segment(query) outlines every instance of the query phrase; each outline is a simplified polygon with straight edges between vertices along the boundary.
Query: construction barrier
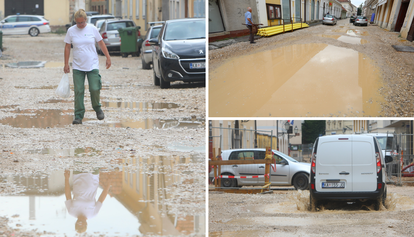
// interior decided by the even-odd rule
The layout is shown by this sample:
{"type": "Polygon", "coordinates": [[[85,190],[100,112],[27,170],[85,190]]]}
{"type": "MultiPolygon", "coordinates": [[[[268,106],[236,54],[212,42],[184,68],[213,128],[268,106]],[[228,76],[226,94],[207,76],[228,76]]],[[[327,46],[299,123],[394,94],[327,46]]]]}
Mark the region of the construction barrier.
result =
{"type": "Polygon", "coordinates": [[[296,23],[292,24],[285,24],[277,26],[262,28],[258,29],[257,35],[262,36],[270,36],[274,35],[288,31],[292,31],[298,29],[305,28],[309,27],[309,25],[305,23],[296,23]]]}

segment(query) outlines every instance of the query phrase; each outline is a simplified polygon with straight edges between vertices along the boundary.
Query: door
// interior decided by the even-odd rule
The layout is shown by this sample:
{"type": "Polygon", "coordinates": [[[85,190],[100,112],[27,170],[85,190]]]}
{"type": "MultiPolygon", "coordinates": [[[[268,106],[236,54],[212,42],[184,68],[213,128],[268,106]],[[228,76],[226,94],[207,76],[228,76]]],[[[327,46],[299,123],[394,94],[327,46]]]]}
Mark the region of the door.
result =
{"type": "Polygon", "coordinates": [[[16,34],[28,34],[29,29],[31,24],[32,24],[31,19],[31,17],[27,16],[18,16],[16,28],[16,34]]]}
{"type": "MultiPolygon", "coordinates": [[[[257,175],[259,174],[258,169],[258,167],[262,164],[241,164],[243,165],[237,164],[239,165],[231,165],[232,170],[234,171],[234,175],[237,176],[252,176],[257,175]]],[[[253,160],[256,158],[254,153],[258,151],[250,150],[243,150],[241,151],[234,151],[230,154],[229,159],[230,160],[253,160]]],[[[257,184],[258,180],[257,178],[238,178],[237,181],[238,185],[252,185],[257,184]]]]}
{"type": "Polygon", "coordinates": [[[276,169],[274,164],[272,164],[271,169],[271,182],[272,184],[276,184],[285,185],[289,183],[289,178],[290,168],[289,163],[287,160],[280,156],[276,154],[272,155],[276,160],[276,169]]]}
{"type": "Polygon", "coordinates": [[[2,21],[1,25],[1,29],[4,35],[5,34],[16,34],[15,31],[16,33],[17,20],[17,16],[12,16],[14,17],[10,17],[2,21]]]}
{"type": "Polygon", "coordinates": [[[311,5],[311,20],[313,21],[314,20],[315,8],[315,4],[314,0],[312,0],[311,5]]]}
{"type": "Polygon", "coordinates": [[[284,24],[292,23],[290,21],[291,16],[290,13],[290,0],[282,0],[282,16],[284,24]]]}
{"type": "Polygon", "coordinates": [[[353,184],[353,191],[359,192],[375,191],[377,187],[377,176],[376,167],[375,150],[373,142],[373,138],[369,137],[355,137],[354,140],[352,150],[352,160],[353,168],[352,166],[353,184]]]}
{"type": "MultiPolygon", "coordinates": [[[[224,31],[224,27],[220,10],[218,0],[209,0],[209,33],[220,32],[224,31]]],[[[243,15],[243,20],[244,18],[244,13],[242,13],[243,15]]]]}
{"type": "Polygon", "coordinates": [[[20,14],[21,15],[25,15],[23,14],[30,15],[44,15],[44,0],[14,0],[12,1],[5,1],[5,16],[14,15],[20,14]]]}
{"type": "Polygon", "coordinates": [[[407,40],[412,42],[414,39],[414,17],[413,20],[411,24],[410,29],[407,36],[407,40]]]}
{"type": "Polygon", "coordinates": [[[349,192],[353,190],[352,183],[352,162],[351,158],[352,154],[352,137],[340,138],[336,137],[328,140],[319,140],[319,144],[316,161],[315,189],[319,192],[349,192]]]}
{"type": "Polygon", "coordinates": [[[398,16],[395,27],[395,31],[398,32],[400,31],[404,21],[407,11],[409,4],[410,0],[406,1],[403,0],[401,4],[400,10],[398,16]]]}

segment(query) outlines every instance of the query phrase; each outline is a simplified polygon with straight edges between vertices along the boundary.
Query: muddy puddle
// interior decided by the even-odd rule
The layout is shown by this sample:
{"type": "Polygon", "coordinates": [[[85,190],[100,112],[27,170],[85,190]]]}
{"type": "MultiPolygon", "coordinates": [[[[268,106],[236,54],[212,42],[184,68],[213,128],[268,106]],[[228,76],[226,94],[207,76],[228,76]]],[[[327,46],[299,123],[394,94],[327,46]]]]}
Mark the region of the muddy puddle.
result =
{"type": "Polygon", "coordinates": [[[32,150],[30,150],[26,151],[30,154],[48,154],[57,156],[61,157],[76,156],[93,156],[100,155],[101,151],[95,149],[90,147],[86,147],[88,148],[73,148],[67,149],[51,148],[47,148],[32,150]]]}
{"type": "MultiPolygon", "coordinates": [[[[0,124],[9,125],[13,127],[26,128],[49,128],[64,127],[72,124],[73,118],[73,110],[64,110],[47,109],[43,110],[24,110],[12,111],[18,115],[11,117],[7,117],[1,120],[0,119],[0,124]]],[[[161,129],[184,128],[199,128],[203,127],[205,123],[204,119],[179,118],[173,119],[154,119],[150,118],[137,120],[129,119],[118,121],[103,120],[91,119],[83,118],[83,125],[94,124],[102,124],[106,126],[113,127],[148,129],[161,129]]],[[[93,113],[95,112],[87,111],[87,113],[93,113]]],[[[165,105],[160,105],[159,108],[165,105]]]]}
{"type": "Polygon", "coordinates": [[[333,30],[334,32],[348,34],[346,35],[353,36],[367,36],[369,35],[367,31],[360,30],[354,29],[343,28],[341,29],[333,30]]]}
{"type": "Polygon", "coordinates": [[[118,108],[131,109],[131,110],[140,112],[157,111],[162,110],[179,108],[181,106],[175,103],[161,103],[153,102],[155,103],[143,102],[127,102],[123,101],[121,102],[117,102],[103,101],[102,104],[103,107],[112,108],[118,108]]]}
{"type": "Polygon", "coordinates": [[[6,65],[5,66],[12,68],[23,68],[21,69],[30,68],[55,68],[64,67],[64,63],[62,62],[56,62],[38,61],[20,61],[22,62],[4,64],[6,65]]]}
{"type": "Polygon", "coordinates": [[[367,40],[356,37],[347,36],[335,35],[319,35],[320,37],[329,38],[335,39],[342,42],[352,44],[365,44],[369,42],[367,40]]]}
{"type": "Polygon", "coordinates": [[[34,233],[43,234],[47,233],[51,236],[76,236],[78,232],[96,236],[106,235],[110,236],[163,235],[188,235],[205,233],[205,210],[204,199],[197,194],[203,191],[196,188],[205,182],[195,178],[194,171],[183,169],[194,161],[189,157],[181,158],[165,157],[138,158],[134,161],[140,168],[133,171],[127,170],[123,166],[119,169],[110,170],[97,167],[89,172],[74,169],[70,170],[60,170],[28,175],[15,175],[0,178],[0,183],[6,186],[14,185],[17,192],[13,195],[6,195],[0,196],[0,214],[8,218],[8,225],[12,228],[34,233]]]}
{"type": "Polygon", "coordinates": [[[321,117],[332,116],[379,116],[381,108],[379,103],[385,101],[378,90],[383,87],[378,68],[373,65],[373,61],[364,55],[354,50],[325,44],[305,44],[301,45],[292,45],[240,57],[228,61],[209,73],[209,115],[215,117],[246,117],[257,116],[261,117],[315,116],[321,117]]]}
{"type": "Polygon", "coordinates": [[[205,123],[203,119],[198,119],[194,120],[190,119],[143,119],[141,120],[133,120],[111,121],[106,121],[107,126],[114,127],[125,127],[143,129],[161,129],[182,128],[199,128],[203,127],[205,123]]]}

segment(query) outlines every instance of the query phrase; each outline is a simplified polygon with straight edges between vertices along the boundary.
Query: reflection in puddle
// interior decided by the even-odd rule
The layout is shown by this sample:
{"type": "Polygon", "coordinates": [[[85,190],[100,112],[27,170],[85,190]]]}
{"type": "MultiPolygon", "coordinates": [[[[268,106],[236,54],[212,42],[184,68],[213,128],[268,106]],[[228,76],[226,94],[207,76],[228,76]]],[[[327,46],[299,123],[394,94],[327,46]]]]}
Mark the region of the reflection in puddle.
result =
{"type": "Polygon", "coordinates": [[[63,68],[64,67],[64,63],[62,62],[47,62],[44,67],[47,68],[61,68],[59,67],[63,68]]]}
{"type": "Polygon", "coordinates": [[[49,154],[59,156],[93,156],[101,154],[101,151],[99,151],[93,148],[89,147],[85,148],[79,148],[61,149],[47,148],[32,150],[28,150],[28,153],[33,154],[49,154]]]}
{"type": "Polygon", "coordinates": [[[144,119],[140,120],[124,120],[120,122],[112,122],[108,121],[107,124],[111,127],[125,127],[145,129],[162,129],[179,128],[183,128],[185,127],[190,128],[194,128],[203,127],[204,125],[204,120],[198,119],[199,120],[183,119],[179,119],[181,120],[175,119],[171,120],[157,119],[144,119]]]}
{"type": "Polygon", "coordinates": [[[155,156],[150,158],[133,158],[132,164],[138,168],[134,171],[124,168],[120,171],[114,170],[96,169],[89,173],[74,170],[68,171],[52,171],[47,174],[38,174],[27,176],[19,175],[0,178],[1,183],[17,185],[23,191],[13,196],[0,196],[0,212],[9,219],[9,227],[40,233],[46,232],[56,236],[75,236],[77,232],[84,232],[95,235],[123,236],[140,235],[176,235],[205,234],[205,210],[203,184],[204,180],[197,171],[187,169],[194,161],[193,157],[184,158],[169,156],[155,156]]]}
{"type": "Polygon", "coordinates": [[[354,29],[336,29],[338,30],[333,30],[334,32],[343,33],[344,33],[350,36],[368,36],[369,34],[365,31],[358,30],[354,29]]]}
{"type": "Polygon", "coordinates": [[[378,91],[382,86],[378,70],[372,63],[370,59],[354,50],[325,44],[304,44],[302,45],[292,45],[236,58],[225,63],[210,73],[209,86],[209,116],[227,117],[276,116],[282,117],[295,116],[378,116],[381,109],[379,102],[384,101],[378,91]],[[252,67],[244,67],[253,64],[252,67]]]}
{"type": "Polygon", "coordinates": [[[337,39],[340,41],[345,42],[343,43],[356,44],[365,44],[369,42],[367,40],[356,37],[345,36],[341,36],[337,39]]]}
{"type": "Polygon", "coordinates": [[[157,110],[170,109],[178,108],[181,107],[177,104],[173,103],[159,103],[139,102],[111,102],[103,101],[102,104],[103,107],[116,108],[126,108],[136,110],[140,112],[145,112],[153,110],[157,110]]]}
{"type": "MultiPolygon", "coordinates": [[[[20,86],[15,86],[16,89],[56,89],[58,85],[53,85],[55,86],[44,86],[36,87],[20,86]]],[[[71,87],[72,89],[74,88],[72,87],[71,87]]]]}
{"type": "Polygon", "coordinates": [[[72,100],[58,99],[49,99],[49,100],[42,102],[45,103],[73,103],[73,102],[72,100]]]}
{"type": "Polygon", "coordinates": [[[1,124],[7,124],[13,127],[26,128],[43,128],[62,127],[71,124],[73,119],[73,115],[71,114],[69,115],[65,113],[73,113],[68,110],[56,110],[52,109],[50,110],[28,110],[18,111],[19,114],[14,117],[7,117],[0,121],[1,124]]]}

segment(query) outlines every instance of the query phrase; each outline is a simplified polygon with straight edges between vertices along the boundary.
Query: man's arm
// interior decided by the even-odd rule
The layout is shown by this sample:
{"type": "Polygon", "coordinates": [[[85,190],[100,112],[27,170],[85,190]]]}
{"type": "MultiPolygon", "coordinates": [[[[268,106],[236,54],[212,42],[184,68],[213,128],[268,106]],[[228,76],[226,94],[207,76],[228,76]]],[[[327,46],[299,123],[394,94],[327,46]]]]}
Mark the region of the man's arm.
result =
{"type": "Polygon", "coordinates": [[[100,196],[98,200],[99,202],[103,203],[103,202],[105,199],[108,193],[111,186],[112,185],[107,185],[104,189],[100,196]]]}
{"type": "Polygon", "coordinates": [[[71,48],[71,44],[67,44],[66,42],[64,52],[64,71],[65,73],[69,73],[70,72],[69,61],[70,52],[71,48]]]}

